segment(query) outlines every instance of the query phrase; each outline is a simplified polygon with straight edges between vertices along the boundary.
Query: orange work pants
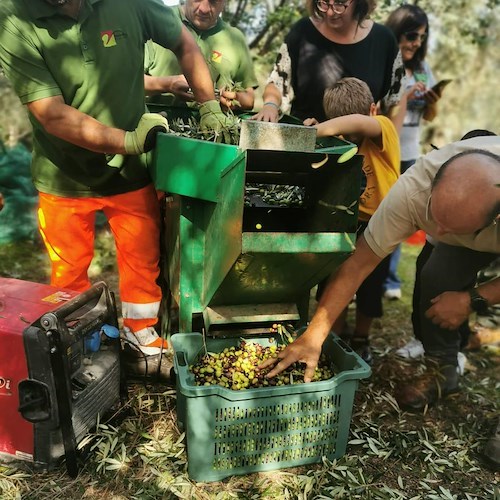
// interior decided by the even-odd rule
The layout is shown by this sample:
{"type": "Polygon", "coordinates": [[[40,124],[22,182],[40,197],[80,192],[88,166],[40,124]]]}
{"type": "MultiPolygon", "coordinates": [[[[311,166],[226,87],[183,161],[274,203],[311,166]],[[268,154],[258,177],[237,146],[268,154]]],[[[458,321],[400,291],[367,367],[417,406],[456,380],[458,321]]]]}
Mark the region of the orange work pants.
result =
{"type": "Polygon", "coordinates": [[[52,264],[51,285],[58,287],[63,287],[82,292],[91,286],[87,272],[94,255],[95,220],[96,211],[102,210],[106,216],[115,240],[119,278],[119,288],[124,324],[134,332],[156,324],[161,296],[161,291],[156,282],[159,275],[159,204],[157,195],[153,185],[135,191],[106,197],[76,198],[62,197],[40,193],[39,198],[39,228],[52,264]]]}

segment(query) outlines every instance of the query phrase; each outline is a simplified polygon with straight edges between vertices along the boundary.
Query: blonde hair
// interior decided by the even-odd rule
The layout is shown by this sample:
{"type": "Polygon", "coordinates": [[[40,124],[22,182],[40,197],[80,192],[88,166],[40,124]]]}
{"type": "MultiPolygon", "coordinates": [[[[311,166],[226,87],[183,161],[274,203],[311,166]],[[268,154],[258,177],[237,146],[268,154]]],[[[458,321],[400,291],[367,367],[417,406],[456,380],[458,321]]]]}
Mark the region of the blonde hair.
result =
{"type": "Polygon", "coordinates": [[[371,104],[374,102],[372,94],[367,84],[363,81],[357,78],[351,77],[347,77],[339,80],[331,87],[325,90],[323,100],[323,106],[325,114],[328,119],[353,114],[357,114],[370,115],[371,104]]]}

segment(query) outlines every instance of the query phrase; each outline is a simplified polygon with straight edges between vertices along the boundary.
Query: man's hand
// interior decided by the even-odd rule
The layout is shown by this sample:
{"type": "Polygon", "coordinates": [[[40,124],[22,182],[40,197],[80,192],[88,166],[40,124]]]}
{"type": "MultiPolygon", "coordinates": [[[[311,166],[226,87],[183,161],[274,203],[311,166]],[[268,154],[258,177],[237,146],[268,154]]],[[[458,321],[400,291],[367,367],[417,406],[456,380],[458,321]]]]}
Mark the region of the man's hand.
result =
{"type": "Polygon", "coordinates": [[[431,300],[433,305],[426,311],[426,317],[436,324],[443,328],[454,330],[467,320],[471,312],[470,305],[470,295],[466,292],[444,292],[431,300]]]}
{"type": "Polygon", "coordinates": [[[253,87],[248,87],[248,88],[235,91],[224,88],[220,89],[219,100],[221,107],[223,111],[234,110],[252,110],[254,106],[255,94],[253,87]]]}
{"type": "Polygon", "coordinates": [[[220,92],[220,105],[223,110],[228,110],[240,107],[237,100],[237,94],[235,91],[231,91],[222,89],[220,92]]]}
{"type": "Polygon", "coordinates": [[[310,382],[313,378],[315,370],[318,364],[321,353],[322,342],[316,342],[312,336],[308,336],[307,331],[286,347],[283,351],[279,352],[277,358],[268,359],[259,366],[259,369],[264,369],[274,365],[273,369],[265,377],[271,378],[279,374],[293,363],[298,361],[306,364],[304,378],[304,382],[310,382]]]}
{"type": "Polygon", "coordinates": [[[236,124],[234,118],[227,116],[222,111],[219,102],[216,100],[210,100],[201,104],[199,108],[200,116],[200,128],[203,133],[208,134],[215,131],[217,142],[223,142],[227,144],[231,144],[231,130],[236,124]]]}
{"type": "Polygon", "coordinates": [[[194,101],[194,95],[190,88],[190,86],[184,75],[156,76],[144,75],[145,94],[149,96],[167,93],[172,94],[182,101],[187,102],[194,101]]]}
{"type": "Polygon", "coordinates": [[[131,155],[135,155],[150,151],[156,145],[156,137],[158,132],[163,132],[165,133],[169,131],[169,127],[167,119],[159,113],[146,113],[142,115],[135,131],[126,131],[124,145],[126,153],[131,155]]]}
{"type": "Polygon", "coordinates": [[[190,102],[194,100],[194,95],[184,75],[174,75],[176,76],[166,77],[171,79],[170,84],[170,92],[180,99],[186,102],[190,102]]]}

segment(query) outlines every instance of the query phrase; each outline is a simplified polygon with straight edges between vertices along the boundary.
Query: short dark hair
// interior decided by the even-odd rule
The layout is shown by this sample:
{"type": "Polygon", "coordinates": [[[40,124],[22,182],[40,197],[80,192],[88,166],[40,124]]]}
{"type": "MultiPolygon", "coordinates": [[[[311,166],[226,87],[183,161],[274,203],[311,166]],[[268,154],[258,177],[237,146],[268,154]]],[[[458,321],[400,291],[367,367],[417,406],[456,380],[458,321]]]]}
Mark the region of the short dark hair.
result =
{"type": "MultiPolygon", "coordinates": [[[[368,19],[375,9],[376,5],[376,0],[352,0],[354,3],[353,17],[357,22],[359,26],[364,20],[368,19]]],[[[317,8],[316,0],[306,0],[306,6],[307,10],[310,15],[318,18],[322,18],[325,14],[320,12],[317,8]]]]}
{"type": "Polygon", "coordinates": [[[465,140],[476,137],[485,136],[496,136],[497,134],[488,130],[482,129],[475,129],[466,133],[460,140],[465,140]]]}
{"type": "Polygon", "coordinates": [[[404,66],[413,71],[419,69],[426,56],[427,50],[427,43],[429,35],[429,24],[427,15],[421,8],[415,5],[405,4],[399,7],[392,12],[387,19],[385,24],[394,34],[399,44],[402,36],[406,33],[418,30],[420,27],[425,26],[427,34],[426,38],[415,53],[411,60],[404,62],[404,66]]]}
{"type": "Polygon", "coordinates": [[[329,88],[325,90],[323,100],[323,107],[326,117],[329,119],[352,114],[358,114],[369,115],[371,106],[374,101],[372,94],[366,82],[354,77],[347,77],[339,80],[329,88]]]}

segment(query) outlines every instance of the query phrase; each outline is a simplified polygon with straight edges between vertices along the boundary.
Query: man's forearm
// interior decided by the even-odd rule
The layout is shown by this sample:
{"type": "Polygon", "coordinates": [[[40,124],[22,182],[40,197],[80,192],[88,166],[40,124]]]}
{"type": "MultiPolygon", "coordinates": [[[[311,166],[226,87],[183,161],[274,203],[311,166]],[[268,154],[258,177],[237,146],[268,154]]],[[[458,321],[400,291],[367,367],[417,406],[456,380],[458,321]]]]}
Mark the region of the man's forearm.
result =
{"type": "Polygon", "coordinates": [[[89,116],[64,103],[62,97],[58,96],[38,100],[28,104],[28,109],[44,128],[47,132],[65,141],[95,152],[102,153],[121,154],[125,153],[124,141],[125,137],[125,131],[117,128],[109,127],[89,116]]]}
{"type": "Polygon", "coordinates": [[[214,87],[207,64],[200,50],[192,36],[184,26],[181,33],[181,41],[174,51],[182,70],[194,94],[196,101],[201,103],[215,99],[214,87]]]}
{"type": "Polygon", "coordinates": [[[382,259],[375,255],[369,247],[363,237],[358,239],[356,251],[343,263],[329,282],[322,295],[315,313],[308,328],[324,341],[331,330],[332,325],[349,303],[359,287],[382,259]]]}
{"type": "Polygon", "coordinates": [[[154,95],[164,93],[172,92],[172,88],[174,80],[178,76],[156,76],[144,75],[145,95],[154,95]]]}

